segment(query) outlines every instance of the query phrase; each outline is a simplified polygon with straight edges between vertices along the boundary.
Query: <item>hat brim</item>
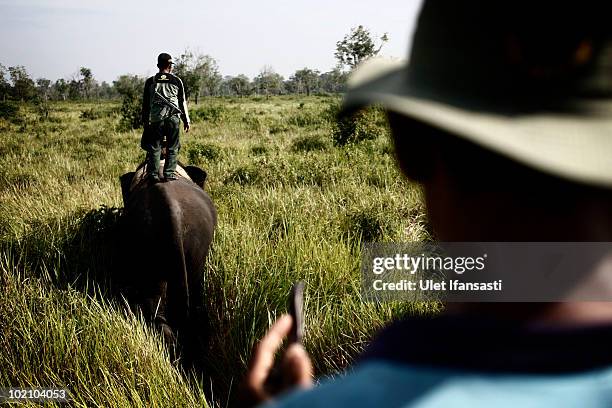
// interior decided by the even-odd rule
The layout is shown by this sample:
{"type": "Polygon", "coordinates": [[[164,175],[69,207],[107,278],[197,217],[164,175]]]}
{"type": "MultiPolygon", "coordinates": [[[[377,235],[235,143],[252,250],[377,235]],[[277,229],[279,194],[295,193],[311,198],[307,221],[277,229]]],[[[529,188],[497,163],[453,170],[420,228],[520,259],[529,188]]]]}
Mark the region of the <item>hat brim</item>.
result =
{"type": "Polygon", "coordinates": [[[424,97],[408,79],[406,63],[379,59],[375,59],[367,62],[352,74],[348,84],[349,88],[343,103],[343,112],[349,112],[371,104],[380,104],[386,109],[403,115],[440,129],[541,171],[576,182],[612,188],[612,99],[578,99],[571,101],[572,110],[560,112],[548,111],[525,114],[510,112],[504,113],[500,110],[476,109],[462,106],[451,100],[445,101],[443,94],[432,98],[424,97]]]}

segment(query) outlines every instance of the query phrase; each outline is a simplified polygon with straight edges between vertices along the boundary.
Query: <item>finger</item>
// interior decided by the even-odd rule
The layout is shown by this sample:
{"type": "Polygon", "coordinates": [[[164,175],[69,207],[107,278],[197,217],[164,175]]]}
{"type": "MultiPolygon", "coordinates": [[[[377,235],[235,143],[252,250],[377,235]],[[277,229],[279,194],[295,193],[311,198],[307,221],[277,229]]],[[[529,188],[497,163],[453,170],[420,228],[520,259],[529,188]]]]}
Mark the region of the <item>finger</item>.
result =
{"type": "Polygon", "coordinates": [[[291,316],[285,314],[280,317],[271,327],[268,332],[255,348],[248,375],[248,381],[252,387],[262,387],[272,368],[274,363],[274,357],[275,353],[281,345],[284,339],[288,334],[292,325],[292,320],[291,316]]]}
{"type": "Polygon", "coordinates": [[[283,375],[286,379],[286,384],[289,386],[296,386],[304,388],[308,388],[312,386],[313,382],[313,370],[312,363],[306,351],[302,345],[298,343],[294,343],[288,347],[288,348],[283,359],[283,375]]]}

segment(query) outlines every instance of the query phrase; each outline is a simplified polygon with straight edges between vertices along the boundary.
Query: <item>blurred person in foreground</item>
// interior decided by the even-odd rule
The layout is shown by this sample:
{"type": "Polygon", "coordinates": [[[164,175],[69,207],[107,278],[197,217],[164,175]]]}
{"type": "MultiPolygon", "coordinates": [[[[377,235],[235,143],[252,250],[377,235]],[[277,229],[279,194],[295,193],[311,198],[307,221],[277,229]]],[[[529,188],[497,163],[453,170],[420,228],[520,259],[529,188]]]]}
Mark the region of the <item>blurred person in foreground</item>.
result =
{"type": "MultiPolygon", "coordinates": [[[[423,185],[430,223],[439,241],[558,242],[612,242],[612,69],[609,40],[610,14],[605,2],[588,1],[568,3],[515,1],[511,2],[426,0],[420,15],[408,65],[372,61],[354,73],[343,105],[348,112],[376,102],[387,109],[399,165],[405,176],[423,185]]],[[[312,367],[306,351],[298,344],[290,345],[281,360],[285,382],[298,388],[280,396],[270,395],[265,386],[275,354],[293,324],[289,316],[281,316],[255,349],[244,383],[245,400],[281,407],[347,406],[474,407],[612,407],[612,302],[567,302],[561,303],[449,303],[444,314],[433,317],[409,317],[391,324],[376,336],[348,374],[312,387],[312,367]]],[[[584,269],[580,284],[593,287],[612,298],[612,272],[603,279],[584,269]]]]}

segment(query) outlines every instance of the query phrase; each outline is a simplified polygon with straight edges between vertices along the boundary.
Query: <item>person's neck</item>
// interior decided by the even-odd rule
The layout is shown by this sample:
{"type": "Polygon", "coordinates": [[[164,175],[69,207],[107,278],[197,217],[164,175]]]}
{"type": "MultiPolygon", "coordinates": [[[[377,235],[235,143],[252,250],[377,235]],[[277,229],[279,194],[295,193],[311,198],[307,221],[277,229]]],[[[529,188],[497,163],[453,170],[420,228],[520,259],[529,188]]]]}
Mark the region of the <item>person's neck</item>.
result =
{"type": "Polygon", "coordinates": [[[161,69],[160,68],[159,73],[170,73],[170,69],[161,69]]]}

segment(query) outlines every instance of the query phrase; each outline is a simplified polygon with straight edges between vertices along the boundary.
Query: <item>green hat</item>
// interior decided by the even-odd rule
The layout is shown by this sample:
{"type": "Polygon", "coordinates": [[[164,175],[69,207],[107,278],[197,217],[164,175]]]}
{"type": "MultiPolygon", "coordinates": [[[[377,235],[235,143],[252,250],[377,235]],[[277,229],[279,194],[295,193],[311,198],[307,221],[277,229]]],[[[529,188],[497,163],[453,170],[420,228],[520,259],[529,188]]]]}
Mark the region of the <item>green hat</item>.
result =
{"type": "Polygon", "coordinates": [[[548,2],[464,0],[460,1],[430,0],[425,2],[419,18],[409,62],[374,59],[357,68],[350,76],[344,103],[344,112],[350,112],[372,103],[382,104],[387,110],[396,112],[469,141],[541,171],[577,182],[612,188],[612,46],[608,19],[610,6],[603,2],[588,0],[578,3],[548,2]]]}

